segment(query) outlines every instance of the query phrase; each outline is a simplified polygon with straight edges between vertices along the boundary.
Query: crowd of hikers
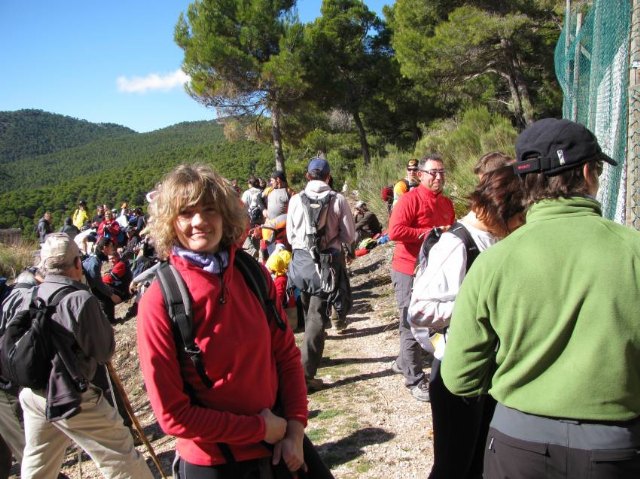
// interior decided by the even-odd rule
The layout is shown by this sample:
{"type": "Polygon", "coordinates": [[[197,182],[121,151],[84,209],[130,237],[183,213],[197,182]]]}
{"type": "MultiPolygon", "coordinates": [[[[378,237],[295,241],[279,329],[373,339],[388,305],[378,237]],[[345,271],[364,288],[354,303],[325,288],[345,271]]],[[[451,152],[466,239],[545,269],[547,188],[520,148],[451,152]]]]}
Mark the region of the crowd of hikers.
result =
{"type": "Polygon", "coordinates": [[[89,454],[105,478],[153,477],[135,444],[136,432],[108,365],[115,348],[113,324],[136,316],[139,359],[150,403],[162,431],[177,438],[172,472],[175,478],[333,478],[304,431],[308,421],[307,396],[326,386],[319,375],[327,329],[347,334],[352,299],[349,264],[356,257],[389,240],[394,242],[391,276],[398,309],[398,357],[386,367],[403,377],[408,399],[429,403],[432,411],[434,462],[429,478],[640,478],[640,331],[635,324],[640,290],[640,234],[603,218],[596,196],[603,167],[616,168],[617,162],[603,153],[594,135],[582,125],[566,120],[544,119],[526,128],[516,141],[516,158],[495,151],[479,157],[474,171],[478,180],[468,199],[469,213],[456,220],[452,201],[444,193],[447,171],[444,158],[433,152],[407,162],[406,176],[382,192],[389,208],[388,229],[361,199],[351,206],[347,197],[333,189],[330,162],[319,156],[308,161],[304,189],[294,193],[282,171],[274,171],[268,183],[251,176],[244,191],[206,165],[182,165],[169,172],[148,196],[148,214],[123,202],[118,210],[99,204],[92,216],[83,200],[56,232],[47,211],[35,227],[41,246],[37,263],[4,288],[0,331],[0,478],[8,477],[12,456],[21,464],[21,478],[58,478],[67,446],[73,442],[89,454]],[[130,301],[127,314],[117,319],[114,305],[130,301]],[[294,330],[305,331],[300,347],[295,344],[294,330]]]}

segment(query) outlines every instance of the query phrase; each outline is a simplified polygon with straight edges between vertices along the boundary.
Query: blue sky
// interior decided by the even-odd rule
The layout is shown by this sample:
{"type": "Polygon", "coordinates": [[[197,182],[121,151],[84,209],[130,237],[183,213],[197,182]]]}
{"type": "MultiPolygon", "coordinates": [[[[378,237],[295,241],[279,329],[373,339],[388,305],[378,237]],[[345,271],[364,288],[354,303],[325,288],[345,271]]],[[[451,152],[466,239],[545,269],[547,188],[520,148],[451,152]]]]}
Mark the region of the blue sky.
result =
{"type": "MultiPolygon", "coordinates": [[[[0,0],[0,111],[11,111],[30,108],[61,114],[98,123],[115,123],[129,127],[138,132],[147,132],[185,121],[208,120],[215,118],[215,111],[203,107],[185,93],[183,85],[185,77],[180,68],[183,59],[182,50],[173,42],[173,31],[180,12],[186,11],[189,0],[112,0],[104,2],[89,0],[0,0]]],[[[301,21],[309,22],[320,14],[321,0],[298,0],[298,9],[301,21]]],[[[383,5],[390,4],[393,0],[365,0],[366,5],[381,15],[383,5]]]]}

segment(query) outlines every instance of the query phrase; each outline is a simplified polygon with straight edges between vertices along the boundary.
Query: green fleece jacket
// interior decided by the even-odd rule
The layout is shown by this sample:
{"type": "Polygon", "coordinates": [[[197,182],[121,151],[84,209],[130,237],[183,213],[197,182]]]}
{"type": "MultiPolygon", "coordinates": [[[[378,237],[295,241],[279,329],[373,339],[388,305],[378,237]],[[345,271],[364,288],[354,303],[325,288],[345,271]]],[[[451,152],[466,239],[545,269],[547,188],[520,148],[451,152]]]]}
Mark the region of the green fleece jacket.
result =
{"type": "Polygon", "coordinates": [[[565,199],[539,201],[529,209],[526,225],[480,255],[464,280],[453,311],[446,354],[442,364],[442,376],[448,389],[456,395],[473,396],[487,391],[501,404],[529,414],[562,418],[602,421],[622,421],[640,416],[640,232],[602,218],[600,204],[591,198],[574,197],[565,199]]]}

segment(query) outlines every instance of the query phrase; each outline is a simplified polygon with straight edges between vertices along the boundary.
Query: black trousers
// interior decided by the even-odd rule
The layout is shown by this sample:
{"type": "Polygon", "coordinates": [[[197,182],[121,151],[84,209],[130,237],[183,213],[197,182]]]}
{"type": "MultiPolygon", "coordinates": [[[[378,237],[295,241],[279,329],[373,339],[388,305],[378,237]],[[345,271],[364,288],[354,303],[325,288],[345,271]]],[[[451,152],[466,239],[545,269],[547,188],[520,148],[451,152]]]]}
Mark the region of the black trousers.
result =
{"type": "Polygon", "coordinates": [[[558,419],[529,415],[498,405],[488,434],[484,466],[484,477],[490,479],[536,479],[540,478],[559,479],[571,478],[580,479],[625,479],[640,478],[640,418],[622,423],[595,423],[558,419]]]}
{"type": "Polygon", "coordinates": [[[232,463],[215,466],[201,466],[192,464],[187,462],[180,457],[174,464],[174,478],[181,479],[272,479],[273,475],[269,470],[269,464],[270,458],[232,463]]]}
{"type": "MultiPolygon", "coordinates": [[[[229,463],[216,466],[200,466],[188,463],[176,454],[173,466],[174,479],[289,479],[293,477],[283,461],[273,468],[270,464],[271,458],[229,463]]],[[[309,472],[298,471],[297,475],[298,479],[335,479],[329,469],[324,463],[306,434],[303,441],[304,460],[309,472]]]]}
{"type": "Polygon", "coordinates": [[[490,422],[495,406],[495,400],[487,395],[470,398],[465,398],[452,394],[443,383],[440,373],[441,360],[434,359],[432,365],[429,388],[432,414],[434,446],[434,463],[428,479],[481,479],[483,472],[484,447],[490,422]]]}

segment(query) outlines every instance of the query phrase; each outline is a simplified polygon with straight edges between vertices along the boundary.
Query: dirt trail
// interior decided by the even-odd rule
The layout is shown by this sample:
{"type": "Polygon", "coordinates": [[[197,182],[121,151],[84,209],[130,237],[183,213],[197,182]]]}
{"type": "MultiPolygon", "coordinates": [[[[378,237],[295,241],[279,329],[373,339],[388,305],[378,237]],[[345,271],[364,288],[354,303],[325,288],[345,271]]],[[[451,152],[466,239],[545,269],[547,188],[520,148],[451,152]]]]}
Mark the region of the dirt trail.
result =
{"type": "MultiPolygon", "coordinates": [[[[328,330],[324,358],[318,373],[328,387],[309,396],[310,417],[307,432],[336,477],[340,479],[371,478],[426,478],[432,463],[431,418],[429,405],[415,400],[404,386],[402,376],[393,374],[389,367],[398,349],[397,316],[389,266],[393,248],[389,243],[373,249],[369,254],[356,259],[351,265],[354,305],[347,334],[339,335],[333,330],[328,330]]],[[[147,399],[137,357],[135,338],[135,318],[116,326],[117,353],[113,363],[127,391],[130,400],[168,476],[173,455],[174,439],[164,435],[158,426],[147,399]]],[[[69,451],[62,472],[74,479],[85,479],[102,477],[86,454],[80,464],[77,460],[77,454],[69,451]]],[[[124,315],[124,306],[117,311],[118,316],[124,315]]],[[[144,447],[138,446],[139,450],[149,457],[144,447]]],[[[151,464],[155,477],[161,477],[151,464]]],[[[302,341],[302,333],[297,333],[297,340],[302,341]]]]}

